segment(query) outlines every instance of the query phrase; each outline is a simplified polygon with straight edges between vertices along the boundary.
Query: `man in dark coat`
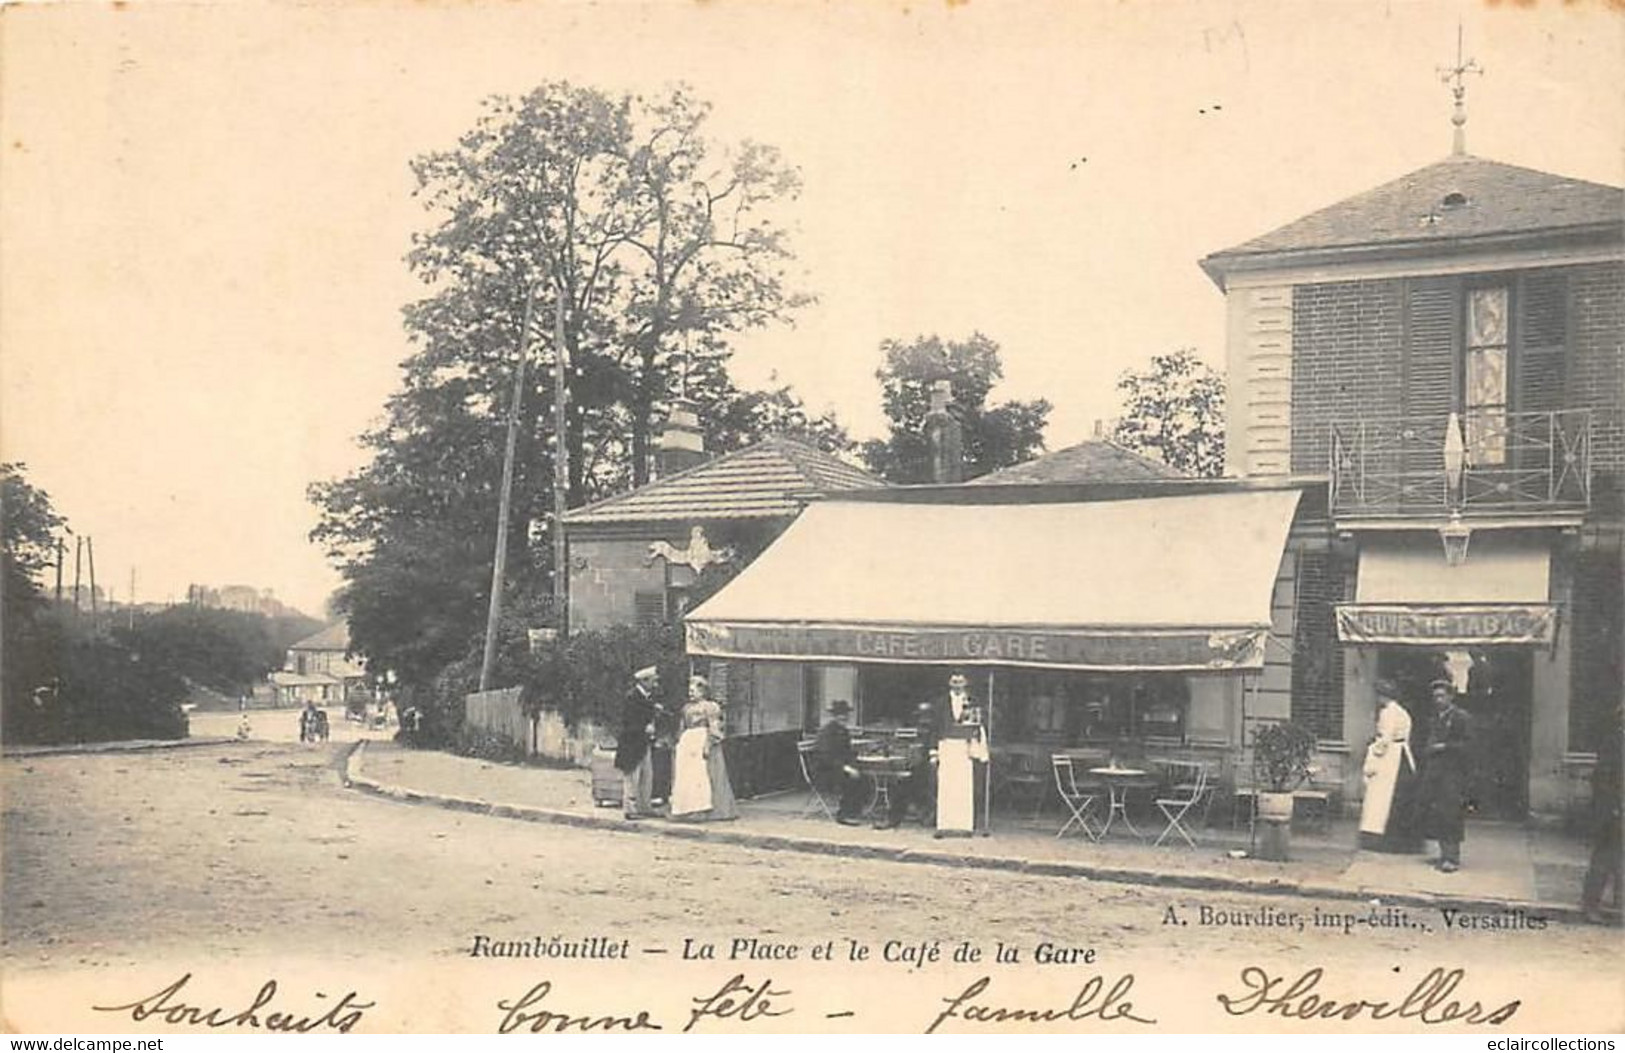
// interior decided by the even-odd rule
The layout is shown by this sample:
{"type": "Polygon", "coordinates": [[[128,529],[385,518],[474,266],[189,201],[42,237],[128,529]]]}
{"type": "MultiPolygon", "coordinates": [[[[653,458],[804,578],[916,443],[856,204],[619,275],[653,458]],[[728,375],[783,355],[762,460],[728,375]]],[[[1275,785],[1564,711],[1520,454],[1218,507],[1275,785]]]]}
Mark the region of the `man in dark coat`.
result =
{"type": "Polygon", "coordinates": [[[1622,856],[1621,828],[1622,816],[1621,748],[1622,721],[1620,709],[1616,708],[1611,724],[1604,730],[1591,780],[1592,799],[1591,828],[1592,852],[1582,890],[1582,906],[1588,921],[1599,924],[1606,920],[1602,910],[1604,890],[1612,882],[1615,901],[1619,899],[1622,856]]]}
{"type": "Polygon", "coordinates": [[[888,814],[881,828],[895,828],[905,819],[911,805],[915,807],[926,826],[934,826],[934,791],[935,775],[930,756],[936,745],[939,721],[931,702],[919,704],[916,711],[916,737],[909,745],[909,773],[897,781],[890,794],[888,814]]]}
{"type": "Polygon", "coordinates": [[[623,806],[626,819],[640,819],[652,814],[651,801],[654,772],[650,747],[664,715],[664,707],[657,697],[659,681],[657,668],[649,666],[634,673],[634,685],[624,700],[614,764],[623,776],[623,806]]]}
{"type": "Polygon", "coordinates": [[[1440,856],[1435,865],[1445,873],[1459,871],[1461,842],[1464,838],[1465,812],[1469,764],[1470,721],[1466,712],[1454,704],[1454,685],[1448,680],[1435,680],[1430,687],[1435,712],[1425,753],[1425,767],[1423,771],[1423,797],[1426,819],[1423,835],[1439,842],[1440,856]]]}
{"type": "Polygon", "coordinates": [[[818,780],[823,791],[840,797],[835,821],[843,825],[860,825],[858,815],[864,803],[865,782],[855,765],[855,754],[847,724],[851,708],[845,700],[835,700],[829,704],[829,718],[817,735],[814,750],[818,780]]]}

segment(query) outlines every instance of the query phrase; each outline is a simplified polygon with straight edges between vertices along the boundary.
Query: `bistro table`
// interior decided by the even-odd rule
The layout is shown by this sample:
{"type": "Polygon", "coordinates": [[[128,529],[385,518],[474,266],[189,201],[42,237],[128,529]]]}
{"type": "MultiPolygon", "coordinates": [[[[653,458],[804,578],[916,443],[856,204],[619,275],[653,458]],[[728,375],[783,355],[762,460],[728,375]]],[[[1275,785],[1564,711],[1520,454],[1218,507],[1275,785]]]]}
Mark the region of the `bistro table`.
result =
{"type": "Polygon", "coordinates": [[[874,793],[864,814],[871,818],[885,816],[890,808],[892,789],[898,781],[908,776],[910,771],[909,759],[905,756],[877,755],[862,755],[855,759],[854,766],[873,783],[874,793]]]}
{"type": "Polygon", "coordinates": [[[1108,816],[1096,839],[1104,839],[1115,818],[1121,817],[1123,823],[1137,838],[1144,839],[1145,835],[1134,826],[1127,812],[1126,805],[1128,791],[1149,785],[1149,772],[1140,769],[1108,766],[1088,769],[1091,775],[1099,776],[1106,784],[1109,796],[1108,816]]]}

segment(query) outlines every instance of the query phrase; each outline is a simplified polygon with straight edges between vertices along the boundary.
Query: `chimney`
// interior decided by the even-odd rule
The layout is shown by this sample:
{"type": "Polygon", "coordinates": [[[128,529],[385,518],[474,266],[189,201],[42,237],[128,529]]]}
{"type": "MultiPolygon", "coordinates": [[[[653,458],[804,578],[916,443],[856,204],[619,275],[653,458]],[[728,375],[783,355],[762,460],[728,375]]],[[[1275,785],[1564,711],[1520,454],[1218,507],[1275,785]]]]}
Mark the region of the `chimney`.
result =
{"type": "Polygon", "coordinates": [[[698,465],[706,459],[703,441],[703,434],[698,421],[698,404],[684,398],[680,398],[673,401],[658,441],[656,451],[656,478],[663,478],[698,465]]]}
{"type": "Polygon", "coordinates": [[[957,484],[964,480],[962,428],[959,420],[949,408],[952,397],[951,381],[944,377],[933,382],[930,394],[930,410],[924,421],[924,431],[928,446],[930,481],[935,484],[957,484]]]}

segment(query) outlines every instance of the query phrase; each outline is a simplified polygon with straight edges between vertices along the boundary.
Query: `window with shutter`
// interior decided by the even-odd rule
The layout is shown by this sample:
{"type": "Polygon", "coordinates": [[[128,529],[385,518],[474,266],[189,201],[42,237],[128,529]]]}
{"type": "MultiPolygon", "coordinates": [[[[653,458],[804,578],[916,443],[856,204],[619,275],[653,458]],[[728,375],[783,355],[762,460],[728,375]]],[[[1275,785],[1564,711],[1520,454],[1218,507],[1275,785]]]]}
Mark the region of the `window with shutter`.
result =
{"type": "Polygon", "coordinates": [[[664,625],[666,620],[666,594],[662,591],[637,591],[634,595],[634,608],[636,624],[641,628],[658,628],[664,625]]]}
{"type": "Polygon", "coordinates": [[[1549,412],[1563,409],[1565,402],[1568,313],[1567,279],[1563,274],[1547,272],[1526,275],[1520,284],[1518,303],[1517,383],[1514,396],[1519,412],[1549,412]]]}

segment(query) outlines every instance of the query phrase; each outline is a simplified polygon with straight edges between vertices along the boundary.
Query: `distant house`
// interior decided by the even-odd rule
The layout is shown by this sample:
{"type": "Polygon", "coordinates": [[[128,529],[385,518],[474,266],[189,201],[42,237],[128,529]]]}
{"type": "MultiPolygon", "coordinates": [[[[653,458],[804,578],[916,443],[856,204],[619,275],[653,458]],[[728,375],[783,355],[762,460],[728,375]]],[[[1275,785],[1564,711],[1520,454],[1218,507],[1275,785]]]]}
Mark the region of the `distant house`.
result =
{"type": "Polygon", "coordinates": [[[366,692],[366,671],[363,665],[349,656],[349,635],[347,622],[339,621],[292,645],[287,653],[283,669],[270,675],[278,704],[294,705],[312,701],[322,704],[342,704],[366,692]]]}

